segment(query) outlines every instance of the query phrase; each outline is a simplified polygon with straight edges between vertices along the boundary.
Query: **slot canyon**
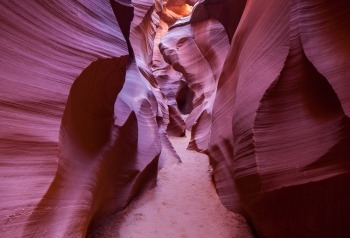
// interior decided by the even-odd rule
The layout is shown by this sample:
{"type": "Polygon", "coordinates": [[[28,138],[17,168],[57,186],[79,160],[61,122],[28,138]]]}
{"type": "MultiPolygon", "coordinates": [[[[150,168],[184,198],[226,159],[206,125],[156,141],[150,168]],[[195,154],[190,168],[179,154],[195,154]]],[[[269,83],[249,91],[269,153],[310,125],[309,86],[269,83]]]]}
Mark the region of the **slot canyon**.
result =
{"type": "Polygon", "coordinates": [[[49,237],[194,238],[345,238],[350,237],[350,76],[350,0],[74,0],[37,0],[33,1],[1,0],[0,8],[0,237],[49,237]]]}

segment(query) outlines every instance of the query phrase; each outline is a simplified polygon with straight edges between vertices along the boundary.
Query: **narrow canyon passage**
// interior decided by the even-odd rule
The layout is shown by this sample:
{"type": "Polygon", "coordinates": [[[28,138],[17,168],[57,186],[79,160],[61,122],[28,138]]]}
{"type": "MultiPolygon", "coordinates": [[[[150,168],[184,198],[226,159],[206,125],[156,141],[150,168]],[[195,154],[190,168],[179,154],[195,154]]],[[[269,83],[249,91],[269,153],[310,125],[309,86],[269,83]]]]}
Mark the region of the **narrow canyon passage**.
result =
{"type": "Polygon", "coordinates": [[[244,218],[237,214],[227,211],[220,202],[210,178],[210,169],[207,156],[193,151],[185,150],[188,144],[189,136],[187,131],[187,137],[171,137],[171,142],[182,159],[183,163],[173,165],[169,165],[159,171],[157,186],[154,189],[147,191],[139,198],[132,202],[128,208],[120,213],[114,215],[107,218],[96,227],[95,232],[88,237],[152,238],[212,238],[216,237],[221,238],[247,238],[252,237],[244,218]]]}

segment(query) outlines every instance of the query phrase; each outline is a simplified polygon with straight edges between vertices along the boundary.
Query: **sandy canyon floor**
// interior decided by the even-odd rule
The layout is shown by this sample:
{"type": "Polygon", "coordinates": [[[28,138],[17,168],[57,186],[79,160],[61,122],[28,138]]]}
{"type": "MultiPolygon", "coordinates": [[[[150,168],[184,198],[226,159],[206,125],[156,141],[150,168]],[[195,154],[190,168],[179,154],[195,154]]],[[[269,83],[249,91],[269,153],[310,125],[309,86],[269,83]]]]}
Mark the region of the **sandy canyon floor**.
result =
{"type": "Polygon", "coordinates": [[[189,138],[189,134],[187,137],[180,138],[172,137],[171,142],[181,158],[182,164],[169,165],[160,170],[156,187],[146,192],[140,197],[131,203],[129,207],[120,213],[108,217],[97,226],[93,234],[89,234],[88,237],[92,237],[149,238],[248,238],[253,237],[243,217],[237,214],[227,211],[220,202],[211,179],[209,162],[207,156],[193,151],[186,150],[189,138]]]}

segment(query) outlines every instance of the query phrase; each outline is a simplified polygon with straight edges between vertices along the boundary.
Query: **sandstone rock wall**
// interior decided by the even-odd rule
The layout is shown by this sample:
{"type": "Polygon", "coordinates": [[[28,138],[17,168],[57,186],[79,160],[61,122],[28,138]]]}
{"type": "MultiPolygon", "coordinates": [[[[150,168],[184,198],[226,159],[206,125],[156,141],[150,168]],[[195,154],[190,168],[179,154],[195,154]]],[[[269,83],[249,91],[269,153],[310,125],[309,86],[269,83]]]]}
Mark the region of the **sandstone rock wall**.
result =
{"type": "Polygon", "coordinates": [[[2,54],[0,61],[0,141],[0,178],[0,217],[1,237],[84,237],[94,222],[100,218],[123,209],[135,195],[156,184],[157,170],[166,164],[180,161],[168,139],[168,134],[183,136],[186,128],[192,131],[189,148],[208,154],[214,171],[214,182],[221,201],[230,210],[245,214],[258,237],[349,237],[350,213],[347,203],[350,199],[349,124],[350,8],[348,1],[308,0],[252,0],[154,1],[150,0],[120,1],[90,1],[81,0],[73,2],[4,1],[0,3],[0,47],[2,54]]]}

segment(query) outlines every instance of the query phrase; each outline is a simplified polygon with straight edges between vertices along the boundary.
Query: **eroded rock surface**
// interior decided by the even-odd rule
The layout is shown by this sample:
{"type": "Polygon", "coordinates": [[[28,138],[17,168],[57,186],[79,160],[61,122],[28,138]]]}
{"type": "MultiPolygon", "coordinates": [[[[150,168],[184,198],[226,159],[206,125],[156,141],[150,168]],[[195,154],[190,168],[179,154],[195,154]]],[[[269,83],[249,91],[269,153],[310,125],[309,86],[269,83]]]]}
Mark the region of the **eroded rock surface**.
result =
{"type": "MultiPolygon", "coordinates": [[[[214,19],[199,22],[192,24],[190,20],[192,18],[188,18],[180,23],[173,25],[161,42],[160,49],[166,61],[170,63],[174,69],[182,73],[189,89],[195,94],[192,100],[192,110],[186,120],[187,128],[192,128],[192,138],[189,147],[202,152],[207,150],[210,133],[211,115],[212,106],[216,93],[218,78],[227,52],[229,47],[229,42],[225,30],[221,24],[214,19]]],[[[195,7],[194,13],[197,11],[195,7]]]]}
{"type": "Polygon", "coordinates": [[[157,1],[150,0],[120,1],[80,1],[72,3],[3,1],[0,5],[1,52],[0,67],[1,162],[0,171],[1,237],[84,237],[94,221],[124,208],[136,194],[155,184],[158,169],[166,164],[180,162],[168,138],[168,134],[182,136],[187,128],[192,130],[189,148],[208,154],[214,171],[215,186],[222,203],[230,210],[242,213],[248,218],[257,235],[263,237],[349,237],[350,212],[348,208],[350,175],[349,151],[350,135],[349,127],[350,99],[349,95],[350,55],[350,4],[345,0],[336,1],[320,0],[249,0],[157,1]]]}
{"type": "Polygon", "coordinates": [[[349,119],[347,113],[348,98],[344,96],[344,90],[348,90],[349,61],[349,43],[350,36],[345,29],[349,26],[349,4],[345,1],[333,2],[327,1],[248,1],[241,20],[236,31],[220,77],[213,109],[213,118],[208,152],[214,164],[217,188],[224,204],[232,210],[242,210],[252,222],[258,235],[265,237],[348,237],[349,210],[346,204],[350,194],[344,192],[349,183],[349,151],[347,146],[349,138],[349,119]]]}
{"type": "MultiPolygon", "coordinates": [[[[1,10],[0,23],[1,34],[0,39],[1,54],[0,63],[0,93],[1,97],[0,108],[1,119],[0,134],[1,138],[0,155],[1,162],[0,171],[1,180],[0,191],[0,237],[29,237],[35,235],[23,233],[29,217],[48,189],[55,176],[59,151],[59,132],[64,109],[71,85],[80,72],[92,62],[100,58],[118,57],[127,54],[127,47],[113,15],[110,5],[106,2],[67,2],[63,4],[56,2],[45,2],[39,3],[32,1],[2,1],[0,5],[1,10]]],[[[50,220],[51,216],[41,217],[41,221],[50,220]]],[[[79,186],[78,182],[72,181],[72,185],[79,186]]],[[[68,193],[63,199],[71,199],[68,193]]],[[[46,227],[47,231],[54,227],[54,223],[51,227],[46,227]]]]}
{"type": "Polygon", "coordinates": [[[4,117],[2,129],[4,138],[2,163],[7,166],[1,167],[3,201],[1,206],[2,234],[7,237],[84,237],[89,227],[97,219],[125,208],[134,196],[147,187],[154,186],[158,169],[166,163],[180,162],[167,137],[166,130],[169,120],[167,104],[150,70],[155,32],[159,19],[155,11],[154,2],[134,2],[134,8],[131,4],[108,2],[88,3],[83,1],[64,5],[56,3],[2,3],[3,21],[2,48],[5,56],[2,60],[2,104],[4,117]],[[123,17],[117,16],[117,22],[112,10],[117,14],[123,12],[123,17]],[[83,68],[94,60],[75,80],[83,68]],[[19,178],[22,170],[27,173],[19,178]]]}
{"type": "MultiPolygon", "coordinates": [[[[199,22],[208,22],[216,19],[222,23],[231,42],[227,55],[219,71],[209,119],[203,121],[201,117],[194,120],[189,117],[188,123],[193,124],[190,148],[207,152],[210,157],[214,172],[216,187],[223,203],[228,209],[245,214],[251,221],[258,235],[264,237],[348,237],[347,231],[349,212],[345,205],[349,195],[343,190],[349,183],[349,174],[348,127],[349,119],[347,113],[348,98],[343,94],[349,90],[347,78],[349,74],[349,35],[347,29],[349,25],[349,4],[345,1],[336,2],[324,1],[251,1],[204,1],[195,6],[191,17],[178,22],[178,29],[186,33],[176,33],[175,26],[166,34],[161,45],[163,55],[178,71],[182,72],[190,87],[192,82],[202,85],[209,89],[212,81],[203,79],[208,66],[194,55],[195,50],[189,47],[189,41],[201,35],[196,34],[193,26],[199,22]],[[233,17],[224,13],[233,12],[233,17]],[[229,16],[232,21],[224,20],[229,16]]],[[[203,101],[210,99],[202,88],[195,92],[193,116],[197,108],[203,107],[203,101]],[[200,97],[201,102],[195,105],[200,97]]]]}

